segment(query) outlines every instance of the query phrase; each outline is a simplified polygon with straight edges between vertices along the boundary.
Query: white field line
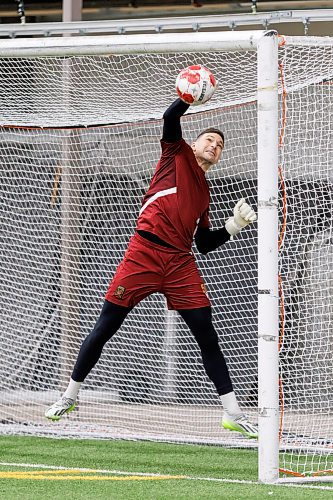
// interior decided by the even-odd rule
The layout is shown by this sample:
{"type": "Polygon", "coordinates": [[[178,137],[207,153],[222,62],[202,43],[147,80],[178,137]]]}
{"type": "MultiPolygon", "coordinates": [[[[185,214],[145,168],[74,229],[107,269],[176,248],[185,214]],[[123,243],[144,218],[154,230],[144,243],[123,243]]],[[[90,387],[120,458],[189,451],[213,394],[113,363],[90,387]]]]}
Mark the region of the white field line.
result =
{"type": "MultiPolygon", "coordinates": [[[[43,464],[11,463],[13,462],[0,462],[0,466],[20,467],[33,468],[59,470],[73,470],[83,472],[93,472],[101,474],[113,474],[130,476],[159,477],[166,474],[164,473],[155,473],[133,472],[103,469],[97,469],[63,466],[54,466],[43,464]]],[[[258,485],[264,485],[256,481],[221,478],[201,477],[197,477],[182,475],[183,480],[204,481],[217,482],[235,484],[258,485]]],[[[275,483],[270,485],[265,485],[273,488],[275,487],[308,489],[325,490],[333,491],[333,486],[321,486],[310,484],[293,484],[289,483],[287,484],[275,483]]],[[[176,476],[178,480],[181,474],[176,476]]],[[[169,474],[168,474],[172,480],[171,474],[169,474]]]]}

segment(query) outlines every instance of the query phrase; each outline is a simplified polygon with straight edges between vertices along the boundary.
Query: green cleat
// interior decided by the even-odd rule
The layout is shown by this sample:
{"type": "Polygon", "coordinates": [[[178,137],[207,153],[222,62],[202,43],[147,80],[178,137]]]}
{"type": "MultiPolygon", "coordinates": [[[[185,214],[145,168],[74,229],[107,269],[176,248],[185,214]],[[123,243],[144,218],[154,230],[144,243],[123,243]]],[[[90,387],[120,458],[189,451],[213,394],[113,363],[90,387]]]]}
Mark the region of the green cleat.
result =
{"type": "Polygon", "coordinates": [[[57,421],[61,419],[64,414],[69,413],[74,410],[76,404],[74,400],[70,398],[67,398],[63,396],[63,397],[50,407],[45,413],[45,417],[53,421],[57,421]]]}
{"type": "Polygon", "coordinates": [[[254,424],[249,421],[246,415],[243,414],[235,417],[231,417],[228,415],[226,413],[222,420],[221,426],[225,429],[232,431],[238,432],[247,438],[252,439],[258,439],[258,427],[254,424]]]}

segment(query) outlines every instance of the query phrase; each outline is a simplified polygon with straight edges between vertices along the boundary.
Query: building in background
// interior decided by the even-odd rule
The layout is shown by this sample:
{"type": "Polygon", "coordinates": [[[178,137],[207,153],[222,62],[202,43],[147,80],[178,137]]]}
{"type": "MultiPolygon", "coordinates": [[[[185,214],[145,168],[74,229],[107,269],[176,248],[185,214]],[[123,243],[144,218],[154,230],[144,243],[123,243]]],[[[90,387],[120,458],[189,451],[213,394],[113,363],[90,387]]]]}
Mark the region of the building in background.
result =
{"type": "MultiPolygon", "coordinates": [[[[121,20],[132,23],[131,31],[135,30],[133,25],[137,20],[136,32],[142,32],[141,27],[143,21],[155,19],[159,21],[182,19],[188,27],[169,26],[167,30],[176,29],[180,31],[204,29],[228,30],[233,29],[264,29],[268,28],[277,29],[281,34],[290,35],[310,35],[314,36],[333,35],[333,0],[318,0],[270,1],[250,0],[242,2],[215,0],[166,0],[162,1],[152,0],[59,0],[2,0],[0,6],[0,38],[20,36],[24,33],[15,33],[15,27],[25,23],[30,26],[39,23],[49,23],[77,21],[87,22],[94,21],[112,21],[117,22],[121,20]],[[210,20],[210,25],[203,29],[201,21],[203,17],[210,20]],[[317,12],[320,19],[315,16],[317,12]]],[[[151,32],[163,30],[159,22],[152,26],[151,32]]],[[[118,25],[116,29],[120,33],[127,32],[127,27],[118,25]]],[[[42,33],[45,37],[54,34],[46,29],[42,33]]],[[[88,33],[82,30],[78,34],[88,33]]],[[[105,33],[112,33],[108,28],[105,33]]],[[[25,36],[31,35],[26,32],[25,36]]]]}

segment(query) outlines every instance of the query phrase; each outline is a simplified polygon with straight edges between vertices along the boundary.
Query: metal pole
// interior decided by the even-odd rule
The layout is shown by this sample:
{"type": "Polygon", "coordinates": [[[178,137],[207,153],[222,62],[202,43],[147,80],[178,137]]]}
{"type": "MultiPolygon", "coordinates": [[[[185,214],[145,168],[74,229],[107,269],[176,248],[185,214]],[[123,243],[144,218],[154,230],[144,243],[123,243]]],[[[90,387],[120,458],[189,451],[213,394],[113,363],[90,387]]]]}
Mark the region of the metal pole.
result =
{"type": "Polygon", "coordinates": [[[81,21],[82,17],[82,0],[63,0],[63,10],[62,21],[64,22],[81,21]]]}
{"type": "MultiPolygon", "coordinates": [[[[61,391],[67,386],[79,348],[81,342],[80,327],[80,221],[81,210],[79,165],[77,156],[80,151],[80,132],[68,130],[64,134],[62,145],[61,170],[61,329],[60,352],[60,378],[59,383],[61,391]]],[[[70,107],[71,71],[71,60],[66,58],[63,62],[63,99],[66,107],[70,107]]]]}
{"type": "Polygon", "coordinates": [[[76,162],[73,156],[73,132],[69,131],[63,140],[62,156],[61,195],[61,330],[60,353],[60,390],[64,389],[68,383],[81,342],[80,307],[80,188],[78,170],[75,166],[76,162]]]}
{"type": "Polygon", "coordinates": [[[176,353],[177,345],[177,312],[175,311],[166,309],[165,316],[165,330],[163,350],[165,359],[165,375],[163,387],[164,387],[164,394],[169,403],[177,400],[177,385],[176,381],[177,369],[177,357],[176,353]]]}
{"type": "Polygon", "coordinates": [[[278,480],[278,459],[279,443],[278,439],[279,421],[278,357],[279,316],[278,311],[279,304],[278,293],[278,42],[276,33],[269,32],[259,41],[258,48],[258,338],[258,380],[259,392],[258,396],[259,416],[259,481],[266,483],[271,483],[278,480]]]}
{"type": "Polygon", "coordinates": [[[26,21],[25,10],[24,1],[22,0],[16,0],[14,1],[18,4],[17,8],[17,12],[20,18],[21,24],[24,25],[25,25],[26,21]]]}
{"type": "Polygon", "coordinates": [[[129,54],[175,53],[198,52],[200,46],[200,52],[234,51],[255,50],[258,42],[265,32],[261,31],[244,32],[185,33],[129,35],[93,36],[41,38],[6,40],[1,41],[0,50],[0,57],[27,57],[62,56],[104,55],[109,56],[113,54],[129,54]]]}
{"type": "MultiPolygon", "coordinates": [[[[62,148],[61,183],[62,187],[61,192],[61,329],[60,352],[60,374],[59,385],[60,390],[65,389],[68,384],[80,343],[80,291],[79,287],[80,267],[80,229],[79,225],[80,217],[80,193],[79,176],[77,171],[73,148],[75,132],[69,131],[64,135],[62,148]]],[[[63,0],[63,22],[81,21],[82,0],[63,0]]],[[[70,107],[71,73],[71,61],[66,58],[63,62],[63,99],[66,107],[70,107]]]]}

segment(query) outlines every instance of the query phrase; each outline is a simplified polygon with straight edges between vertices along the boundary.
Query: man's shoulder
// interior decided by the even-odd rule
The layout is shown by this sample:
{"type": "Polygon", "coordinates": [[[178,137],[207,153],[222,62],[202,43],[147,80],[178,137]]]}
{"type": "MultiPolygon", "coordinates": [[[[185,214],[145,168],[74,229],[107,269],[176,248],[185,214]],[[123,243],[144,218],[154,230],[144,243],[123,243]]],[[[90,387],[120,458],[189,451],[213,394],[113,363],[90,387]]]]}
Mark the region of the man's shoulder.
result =
{"type": "Polygon", "coordinates": [[[184,139],[181,139],[175,142],[166,142],[165,140],[161,139],[162,158],[163,157],[174,157],[180,154],[181,156],[183,152],[185,152],[188,146],[184,139]]]}
{"type": "Polygon", "coordinates": [[[161,139],[161,143],[162,153],[173,154],[184,153],[185,155],[188,154],[193,154],[192,149],[190,145],[182,138],[181,139],[175,142],[166,142],[165,140],[161,139]]]}
{"type": "Polygon", "coordinates": [[[160,140],[161,145],[162,149],[164,149],[169,148],[169,149],[182,147],[183,145],[188,146],[188,145],[183,138],[182,138],[177,141],[173,142],[168,142],[163,139],[160,140]]]}

